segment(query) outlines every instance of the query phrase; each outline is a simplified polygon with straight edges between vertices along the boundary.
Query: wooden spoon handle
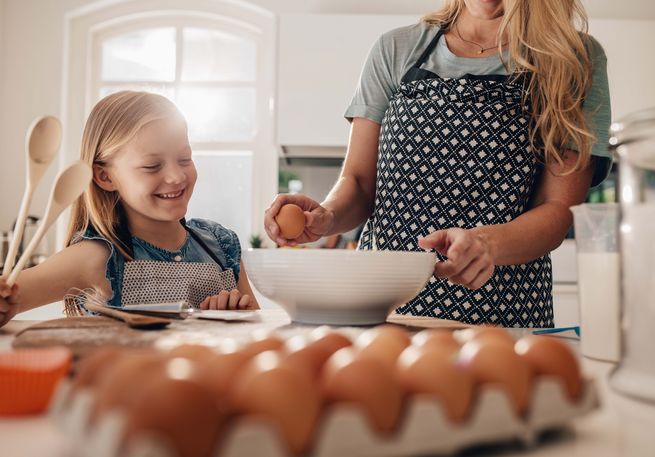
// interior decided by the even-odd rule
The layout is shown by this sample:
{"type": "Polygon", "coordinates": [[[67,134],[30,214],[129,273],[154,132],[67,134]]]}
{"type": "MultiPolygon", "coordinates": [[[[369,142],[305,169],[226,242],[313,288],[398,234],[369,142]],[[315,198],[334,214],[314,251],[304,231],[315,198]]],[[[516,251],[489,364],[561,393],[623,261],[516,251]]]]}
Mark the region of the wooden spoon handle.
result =
{"type": "Polygon", "coordinates": [[[138,328],[161,327],[167,326],[171,321],[160,317],[139,315],[125,312],[106,306],[99,305],[91,302],[86,302],[85,307],[89,310],[118,319],[127,323],[131,327],[138,328]]]}

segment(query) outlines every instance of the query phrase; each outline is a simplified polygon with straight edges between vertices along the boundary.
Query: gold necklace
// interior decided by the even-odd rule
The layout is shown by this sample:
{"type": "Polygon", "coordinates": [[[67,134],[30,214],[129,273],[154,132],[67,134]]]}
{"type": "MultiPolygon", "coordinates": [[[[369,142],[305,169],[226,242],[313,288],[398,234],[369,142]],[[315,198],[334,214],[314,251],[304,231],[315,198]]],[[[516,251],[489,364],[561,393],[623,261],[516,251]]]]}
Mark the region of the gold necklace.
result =
{"type": "MultiPolygon", "coordinates": [[[[482,54],[487,51],[491,49],[497,49],[497,45],[485,48],[478,43],[473,41],[467,40],[462,37],[458,27],[458,23],[456,21],[455,26],[455,30],[459,39],[462,41],[472,44],[473,44],[480,48],[480,49],[477,54],[482,54]]],[[[501,43],[501,48],[506,46],[509,43],[507,42],[503,43],[501,43]]]]}

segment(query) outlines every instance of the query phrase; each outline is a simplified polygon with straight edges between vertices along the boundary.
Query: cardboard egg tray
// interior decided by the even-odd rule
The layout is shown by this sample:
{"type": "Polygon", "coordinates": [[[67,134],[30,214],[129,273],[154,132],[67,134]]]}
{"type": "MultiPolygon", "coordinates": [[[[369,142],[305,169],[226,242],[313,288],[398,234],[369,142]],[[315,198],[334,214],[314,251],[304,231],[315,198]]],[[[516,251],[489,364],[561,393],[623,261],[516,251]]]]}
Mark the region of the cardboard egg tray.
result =
{"type": "MultiPolygon", "coordinates": [[[[324,410],[312,447],[306,457],[359,456],[365,457],[433,455],[451,454],[473,446],[517,441],[533,446],[542,432],[563,427],[572,420],[588,413],[599,406],[598,392],[592,379],[585,379],[581,398],[574,403],[567,398],[558,378],[540,377],[535,380],[529,412],[521,418],[514,413],[504,392],[491,384],[479,390],[477,400],[467,420],[459,424],[452,423],[446,416],[438,400],[427,396],[415,395],[407,401],[398,427],[393,433],[384,435],[372,430],[363,412],[353,405],[336,405],[324,410]]],[[[87,424],[93,401],[90,391],[81,391],[74,395],[70,395],[70,384],[61,383],[51,406],[51,412],[67,438],[67,455],[79,457],[92,455],[96,457],[177,457],[163,438],[155,436],[145,436],[126,450],[120,450],[124,415],[117,410],[105,415],[93,427],[87,424]]],[[[215,457],[248,457],[256,455],[275,457],[287,457],[291,455],[273,427],[266,420],[253,417],[244,417],[235,421],[223,436],[214,453],[215,457]]]]}

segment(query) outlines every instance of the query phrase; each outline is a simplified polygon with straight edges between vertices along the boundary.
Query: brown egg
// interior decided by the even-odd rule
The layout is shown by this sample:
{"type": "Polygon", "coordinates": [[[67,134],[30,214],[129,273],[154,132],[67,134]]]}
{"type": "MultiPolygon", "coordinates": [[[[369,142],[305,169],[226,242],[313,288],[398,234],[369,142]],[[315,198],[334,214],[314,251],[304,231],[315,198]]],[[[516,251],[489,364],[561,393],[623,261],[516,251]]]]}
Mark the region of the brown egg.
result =
{"type": "Polygon", "coordinates": [[[241,348],[241,352],[242,352],[250,357],[253,357],[263,352],[273,350],[279,350],[284,346],[284,341],[273,333],[266,330],[257,330],[252,333],[250,342],[245,345],[241,348]]]}
{"type": "Polygon", "coordinates": [[[332,355],[326,364],[321,375],[321,384],[324,397],[330,402],[335,404],[346,403],[354,404],[363,410],[373,429],[383,433],[389,433],[394,430],[399,422],[403,399],[403,391],[395,376],[394,369],[384,362],[376,358],[359,357],[355,350],[351,348],[343,348],[332,355]]]}
{"type": "Polygon", "coordinates": [[[458,355],[458,363],[471,373],[477,385],[492,384],[498,384],[506,393],[515,412],[520,415],[526,412],[530,400],[532,377],[532,373],[528,363],[515,353],[513,347],[500,340],[483,338],[475,339],[463,345],[458,355]]]}
{"type": "Polygon", "coordinates": [[[145,381],[152,377],[164,377],[167,358],[160,354],[153,351],[129,350],[122,353],[120,357],[113,361],[111,368],[105,371],[103,378],[96,383],[95,400],[92,411],[91,419],[93,423],[100,417],[112,409],[121,409],[131,404],[142,394],[145,381]]]}
{"type": "Polygon", "coordinates": [[[571,350],[566,344],[551,337],[531,335],[522,338],[515,344],[515,351],[529,364],[536,375],[549,375],[559,377],[570,399],[575,400],[579,398],[582,392],[582,381],[580,367],[577,359],[571,350]]]}
{"type": "Polygon", "coordinates": [[[502,327],[486,326],[479,326],[458,331],[456,336],[462,344],[475,339],[494,339],[504,343],[513,347],[516,341],[513,336],[502,327]]]}
{"type": "Polygon", "coordinates": [[[455,354],[450,348],[442,347],[427,346],[420,347],[412,346],[405,349],[399,358],[396,368],[397,375],[401,385],[406,391],[412,393],[433,395],[439,399],[443,406],[448,417],[455,422],[461,422],[469,413],[474,392],[474,380],[470,373],[455,363],[455,354]]]}
{"type": "Polygon", "coordinates": [[[245,365],[250,358],[248,355],[238,351],[236,352],[214,354],[212,358],[208,358],[199,363],[197,367],[197,381],[208,389],[219,404],[221,408],[226,410],[230,409],[229,392],[238,373],[245,365]]]}
{"type": "Polygon", "coordinates": [[[286,204],[281,207],[275,219],[280,229],[280,234],[283,238],[291,240],[296,238],[303,233],[305,225],[305,216],[303,210],[298,206],[294,204],[286,204]]]}
{"type": "Polygon", "coordinates": [[[358,352],[358,357],[366,358],[367,357],[375,358],[382,361],[391,367],[395,367],[397,359],[400,354],[411,342],[408,332],[400,327],[391,325],[382,325],[363,332],[355,341],[354,345],[358,352]]]}
{"type": "Polygon", "coordinates": [[[216,351],[207,346],[194,344],[182,344],[171,349],[167,355],[172,358],[177,357],[181,357],[200,362],[206,359],[211,359],[216,355],[216,351]]]}
{"type": "MultiPolygon", "coordinates": [[[[218,408],[211,395],[204,387],[191,379],[186,379],[183,374],[179,379],[171,376],[151,377],[144,381],[140,394],[133,402],[128,411],[124,437],[126,447],[141,435],[162,436],[171,447],[177,457],[213,457],[225,422],[225,416],[218,408]]],[[[173,359],[181,362],[185,359],[173,359]]]]}
{"type": "Polygon", "coordinates": [[[460,345],[453,335],[451,331],[436,329],[426,329],[415,334],[412,338],[412,345],[419,347],[434,347],[438,349],[446,349],[454,353],[458,351],[460,347],[460,345]]]}
{"type": "Polygon", "coordinates": [[[326,349],[331,354],[344,347],[352,346],[352,341],[345,335],[335,330],[328,326],[319,326],[310,333],[309,337],[312,341],[312,345],[318,346],[326,349]]]}
{"type": "Polygon", "coordinates": [[[313,378],[317,377],[323,366],[331,354],[327,348],[317,345],[313,345],[310,339],[303,335],[297,335],[285,341],[282,351],[285,363],[297,365],[301,369],[306,370],[313,378]]]}
{"type": "Polygon", "coordinates": [[[74,392],[87,387],[93,388],[99,380],[103,378],[106,371],[111,370],[114,361],[118,359],[126,350],[116,346],[107,346],[95,350],[80,360],[76,369],[75,376],[72,385],[72,389],[74,392]]]}
{"type": "Polygon", "coordinates": [[[282,355],[276,351],[268,351],[260,354],[252,359],[239,371],[232,384],[231,399],[233,410],[238,413],[258,416],[268,419],[279,431],[293,454],[299,455],[307,450],[312,441],[321,408],[321,400],[320,393],[312,378],[305,371],[296,369],[293,365],[285,364],[282,355]]]}

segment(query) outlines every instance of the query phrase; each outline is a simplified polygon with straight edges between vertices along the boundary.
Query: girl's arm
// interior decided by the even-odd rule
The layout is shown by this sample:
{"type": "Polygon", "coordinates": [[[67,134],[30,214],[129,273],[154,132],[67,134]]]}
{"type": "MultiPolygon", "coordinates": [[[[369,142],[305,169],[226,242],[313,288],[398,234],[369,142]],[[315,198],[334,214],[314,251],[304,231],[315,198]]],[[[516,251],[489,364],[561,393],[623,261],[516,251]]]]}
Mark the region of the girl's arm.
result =
{"type": "Polygon", "coordinates": [[[240,267],[240,272],[239,279],[237,284],[237,288],[241,293],[243,295],[247,295],[251,298],[247,309],[258,309],[260,308],[250,285],[244,265],[243,260],[241,260],[240,267]]]}
{"type": "Polygon", "coordinates": [[[564,156],[564,165],[550,165],[542,174],[529,210],[510,222],[503,224],[482,226],[467,230],[456,228],[436,231],[419,241],[419,245],[426,249],[435,249],[448,257],[448,261],[438,262],[435,266],[435,276],[448,278],[451,282],[475,289],[480,287],[492,276],[495,265],[506,265],[526,263],[548,253],[560,245],[572,223],[572,215],[568,207],[583,203],[590,186],[594,169],[592,160],[586,169],[563,176],[558,176],[564,170],[569,170],[576,161],[576,152],[567,151],[564,156]]]}
{"type": "Polygon", "coordinates": [[[105,276],[107,262],[109,255],[109,249],[104,242],[85,240],[70,246],[48,258],[45,262],[34,267],[22,271],[18,277],[16,283],[20,292],[20,299],[18,312],[23,312],[43,305],[62,300],[72,287],[81,289],[92,288],[107,297],[111,297],[111,288],[105,276]]]}

